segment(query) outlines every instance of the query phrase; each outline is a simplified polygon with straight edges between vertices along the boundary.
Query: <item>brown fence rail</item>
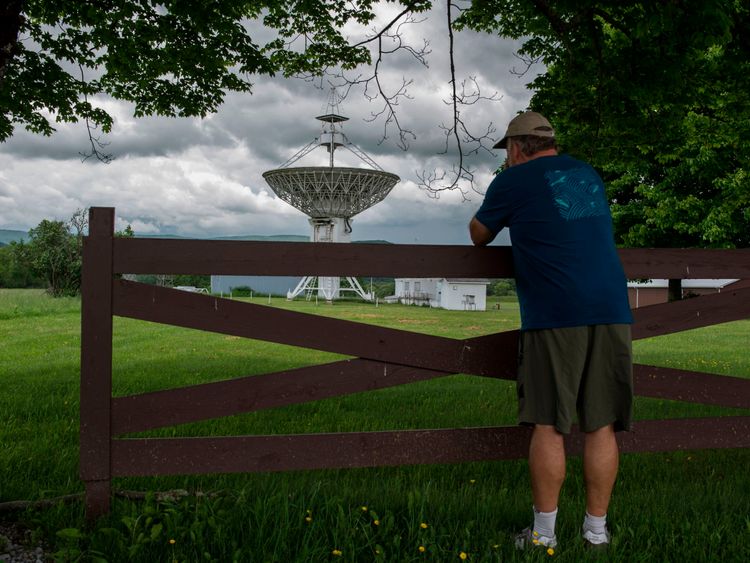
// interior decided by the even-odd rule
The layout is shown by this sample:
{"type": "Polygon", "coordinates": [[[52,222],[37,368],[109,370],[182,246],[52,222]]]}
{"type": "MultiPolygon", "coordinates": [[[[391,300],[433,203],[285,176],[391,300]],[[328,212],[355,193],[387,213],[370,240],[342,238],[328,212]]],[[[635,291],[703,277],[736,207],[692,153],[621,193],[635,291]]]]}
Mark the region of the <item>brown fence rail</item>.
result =
{"type": "MultiPolygon", "coordinates": [[[[80,473],[86,487],[86,511],[90,518],[110,511],[111,477],[381,466],[509,459],[526,456],[529,434],[526,428],[512,427],[230,437],[126,439],[115,436],[152,429],[427,380],[457,373],[514,380],[518,330],[461,340],[420,334],[288,311],[116,279],[116,274],[133,273],[186,274],[332,275],[431,277],[512,277],[512,261],[509,249],[499,247],[274,243],[114,238],[114,208],[91,208],[89,236],[84,241],[82,324],[80,473]],[[112,317],[119,316],[343,354],[354,359],[273,373],[116,398],[112,398],[112,317]]],[[[631,432],[617,437],[623,452],[750,447],[750,415],[712,418],[638,421],[631,432]]],[[[750,250],[622,249],[621,257],[629,278],[750,278],[750,250]]],[[[633,370],[637,395],[750,409],[750,379],[636,364],[633,370]]],[[[746,288],[635,310],[634,339],[661,335],[750,317],[750,288],[746,288]]],[[[581,452],[582,436],[574,432],[566,441],[570,454],[581,452]]]]}

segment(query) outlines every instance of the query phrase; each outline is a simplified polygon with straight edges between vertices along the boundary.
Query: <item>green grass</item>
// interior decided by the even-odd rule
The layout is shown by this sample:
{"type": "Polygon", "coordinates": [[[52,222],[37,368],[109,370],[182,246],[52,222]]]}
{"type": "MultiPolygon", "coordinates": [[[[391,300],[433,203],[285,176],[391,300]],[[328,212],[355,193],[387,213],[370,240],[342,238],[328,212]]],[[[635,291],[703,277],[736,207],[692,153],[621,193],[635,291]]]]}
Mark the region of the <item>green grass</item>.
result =
{"type": "MultiPolygon", "coordinates": [[[[329,561],[456,561],[463,550],[471,561],[536,561],[547,557],[515,553],[509,535],[530,522],[530,500],[526,464],[522,461],[485,463],[237,475],[115,479],[115,489],[204,491],[217,496],[192,496],[172,503],[136,502],[115,498],[112,515],[90,529],[84,528],[81,503],[13,514],[55,545],[61,560],[89,560],[98,552],[113,561],[329,561]]],[[[37,292],[0,289],[0,500],[37,499],[81,491],[77,465],[80,300],[53,300],[37,292]]],[[[624,455],[610,511],[614,539],[610,561],[750,561],[747,543],[750,451],[741,450],[706,451],[624,455]]],[[[459,375],[427,382],[153,431],[144,435],[215,435],[455,427],[515,424],[514,383],[459,375]]],[[[114,324],[113,394],[121,395],[273,371],[336,360],[336,355],[117,318],[114,324]]],[[[461,338],[514,328],[519,324],[517,304],[505,301],[487,312],[454,312],[415,307],[339,303],[328,305],[277,299],[274,306],[432,334],[461,338]]],[[[750,377],[750,320],[635,342],[636,362],[750,377]]],[[[561,543],[554,559],[576,561],[591,559],[576,540],[583,512],[583,486],[578,458],[568,460],[569,477],[562,493],[558,530],[561,543]]],[[[636,408],[637,419],[748,413],[740,410],[638,398],[636,408]]]]}

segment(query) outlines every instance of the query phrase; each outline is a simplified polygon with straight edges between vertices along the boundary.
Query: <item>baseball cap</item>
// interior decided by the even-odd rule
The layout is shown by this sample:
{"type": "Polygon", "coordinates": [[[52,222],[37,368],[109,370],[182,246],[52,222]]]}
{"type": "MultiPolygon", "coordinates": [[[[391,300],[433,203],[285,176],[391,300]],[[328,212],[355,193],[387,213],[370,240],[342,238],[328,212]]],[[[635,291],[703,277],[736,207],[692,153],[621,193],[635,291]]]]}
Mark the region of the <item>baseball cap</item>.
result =
{"type": "Polygon", "coordinates": [[[555,135],[554,130],[548,120],[538,112],[528,111],[518,115],[510,121],[509,125],[503,138],[492,147],[506,149],[507,147],[507,139],[514,136],[529,135],[554,138],[555,135]]]}

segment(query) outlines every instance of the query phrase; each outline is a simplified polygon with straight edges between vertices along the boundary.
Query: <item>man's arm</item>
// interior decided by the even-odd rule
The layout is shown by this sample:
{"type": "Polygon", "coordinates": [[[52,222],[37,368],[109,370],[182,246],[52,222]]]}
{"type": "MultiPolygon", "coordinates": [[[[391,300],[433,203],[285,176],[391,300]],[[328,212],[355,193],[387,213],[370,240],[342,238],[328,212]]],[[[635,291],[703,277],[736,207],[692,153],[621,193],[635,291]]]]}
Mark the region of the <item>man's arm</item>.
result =
{"type": "Polygon", "coordinates": [[[488,228],[474,217],[470,221],[469,227],[470,235],[472,241],[475,246],[485,246],[494,240],[496,234],[492,233],[488,228]]]}

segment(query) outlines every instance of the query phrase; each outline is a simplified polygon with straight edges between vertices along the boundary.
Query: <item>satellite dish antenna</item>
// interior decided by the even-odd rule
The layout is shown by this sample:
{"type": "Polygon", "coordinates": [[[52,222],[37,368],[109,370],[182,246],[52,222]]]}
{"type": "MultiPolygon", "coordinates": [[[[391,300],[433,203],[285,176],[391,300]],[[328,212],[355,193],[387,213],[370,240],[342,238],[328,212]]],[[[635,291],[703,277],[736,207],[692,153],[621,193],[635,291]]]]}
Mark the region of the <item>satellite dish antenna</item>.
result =
{"type": "MultiPolygon", "coordinates": [[[[312,231],[310,242],[329,243],[351,243],[352,217],[383,200],[401,178],[396,175],[385,171],[363,151],[349,140],[342,130],[342,124],[349,119],[339,114],[339,100],[336,90],[331,88],[325,113],[315,118],[322,123],[322,133],[278,168],[263,173],[263,177],[279,198],[308,215],[312,231]],[[292,167],[302,158],[319,147],[325,147],[329,154],[329,167],[292,167]],[[368,167],[363,168],[337,167],[333,161],[336,149],[347,149],[368,167]]],[[[329,301],[339,298],[343,292],[351,292],[368,301],[373,300],[373,294],[365,292],[355,277],[335,277],[305,276],[294,290],[288,292],[287,298],[292,299],[303,293],[310,299],[314,292],[329,301]]]]}

